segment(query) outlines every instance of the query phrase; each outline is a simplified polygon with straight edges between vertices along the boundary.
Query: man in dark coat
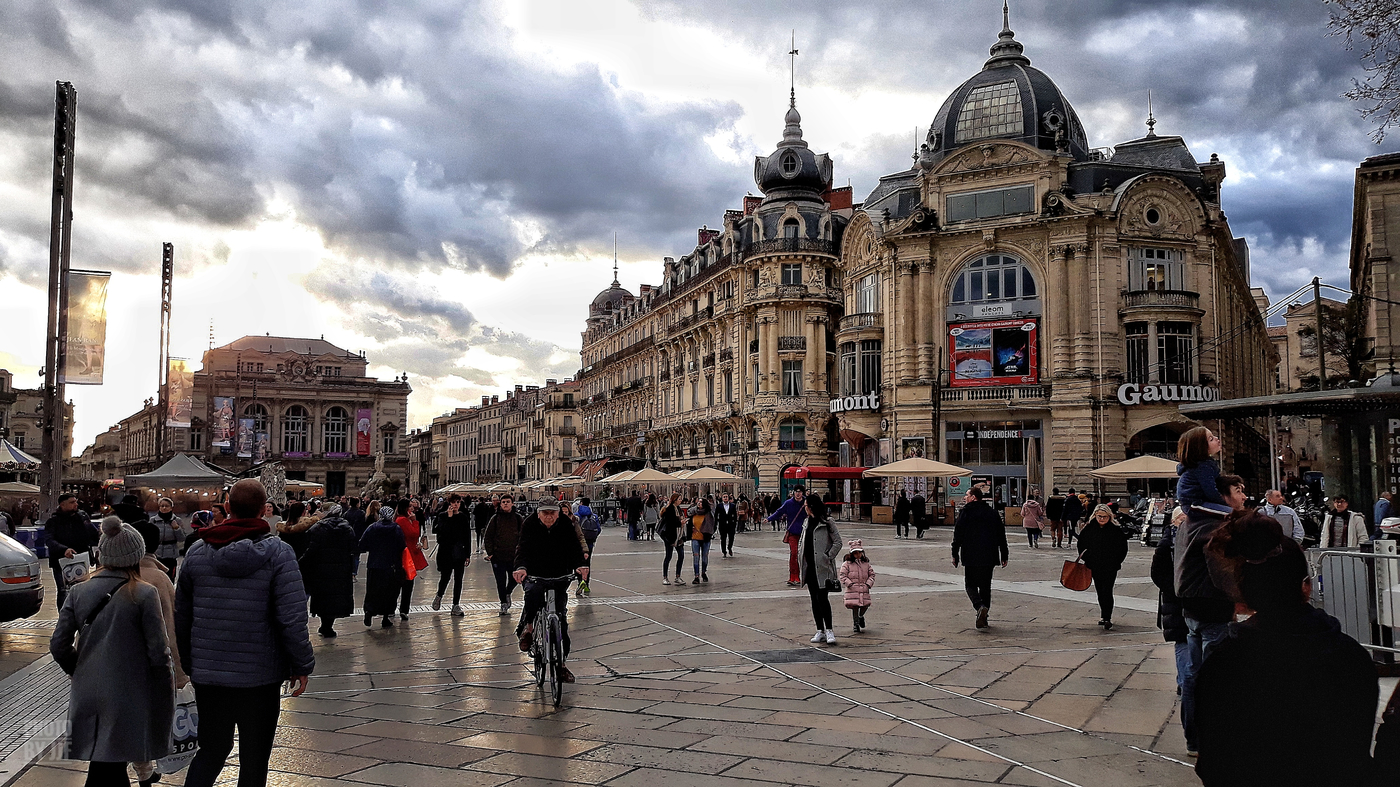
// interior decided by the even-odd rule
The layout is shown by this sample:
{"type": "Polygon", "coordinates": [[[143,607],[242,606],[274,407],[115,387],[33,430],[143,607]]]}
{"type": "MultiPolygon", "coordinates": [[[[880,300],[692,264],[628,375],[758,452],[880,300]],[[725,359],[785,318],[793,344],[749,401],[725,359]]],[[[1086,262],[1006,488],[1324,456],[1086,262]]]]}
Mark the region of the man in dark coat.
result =
{"type": "MultiPolygon", "coordinates": [[[[527,582],[527,577],[552,579],[576,573],[586,582],[589,574],[583,545],[570,518],[560,513],[559,503],[546,497],[521,525],[519,541],[515,555],[513,578],[525,587],[524,602],[520,621],[516,631],[522,653],[529,650],[534,633],[534,617],[544,606],[547,587],[543,582],[527,582]]],[[[567,582],[561,587],[555,587],[555,611],[560,619],[563,649],[562,658],[567,659],[571,645],[567,616],[567,582]]],[[[560,670],[563,682],[574,683],[574,675],[565,667],[560,670]]]]}
{"type": "Polygon", "coordinates": [[[500,606],[499,616],[507,615],[511,605],[511,593],[518,583],[512,575],[514,557],[518,546],[522,519],[514,510],[513,500],[508,496],[501,500],[501,510],[489,519],[481,541],[485,557],[491,564],[497,584],[500,606]]]}
{"type": "MultiPolygon", "coordinates": [[[[354,531],[357,542],[362,537],[365,530],[370,523],[365,511],[361,509],[362,503],[358,498],[349,497],[343,512],[344,517],[354,531]]],[[[360,561],[360,554],[357,550],[353,557],[352,583],[358,576],[360,561]]]]}
{"type": "Polygon", "coordinates": [[[628,528],[628,540],[636,540],[640,537],[639,526],[643,509],[643,501],[639,493],[634,490],[630,497],[626,498],[625,511],[628,528]]]}
{"type": "MultiPolygon", "coordinates": [[[[1173,574],[1174,543],[1177,529],[1178,516],[1174,512],[1172,523],[1166,527],[1152,558],[1150,576],[1159,593],[1157,624],[1163,632],[1164,640],[1175,644],[1175,654],[1177,693],[1181,694],[1186,671],[1189,669],[1189,647],[1187,641],[1187,629],[1179,600],[1175,593],[1173,574]]],[[[1184,521],[1184,513],[1179,518],[1184,521]]]]}
{"type": "Polygon", "coordinates": [[[1046,518],[1051,522],[1051,526],[1054,548],[1061,548],[1064,535],[1064,510],[1066,499],[1058,488],[1053,488],[1051,496],[1046,500],[1045,509],[1046,518]]]}
{"type": "Polygon", "coordinates": [[[472,508],[473,523],[478,536],[478,543],[483,551],[486,545],[485,534],[492,518],[500,511],[499,498],[488,499],[483,496],[472,508]]]}
{"type": "Polygon", "coordinates": [[[908,538],[911,512],[911,504],[906,491],[901,489],[895,502],[893,518],[896,529],[896,538],[908,538]]]}
{"type": "Polygon", "coordinates": [[[733,557],[733,546],[738,524],[737,506],[730,498],[729,494],[725,493],[714,509],[714,515],[720,538],[722,556],[733,557]]]}
{"type": "Polygon", "coordinates": [[[59,560],[63,558],[73,558],[82,553],[89,553],[98,544],[99,534],[91,523],[87,513],[79,509],[77,497],[72,494],[63,494],[59,496],[58,509],[48,518],[44,529],[49,561],[56,583],[57,608],[61,609],[67,594],[67,584],[63,578],[59,560]]]}
{"type": "Polygon", "coordinates": [[[1063,504],[1061,512],[1065,527],[1065,539],[1064,544],[1067,548],[1070,542],[1074,540],[1078,521],[1085,515],[1084,505],[1072,487],[1063,504]]]}
{"type": "Polygon", "coordinates": [[[994,509],[985,502],[986,491],[979,487],[972,487],[963,499],[965,504],[956,521],[952,543],[952,559],[955,569],[960,563],[964,566],[966,591],[977,613],[976,628],[988,628],[992,574],[998,562],[1005,569],[1009,558],[1009,550],[1004,524],[994,509]]]}
{"type": "Polygon", "coordinates": [[[917,492],[910,502],[910,518],[916,532],[916,537],[920,539],[924,538],[924,532],[927,526],[925,517],[926,515],[926,501],[922,493],[917,492]]]}
{"type": "Polygon", "coordinates": [[[310,604],[311,613],[320,619],[319,633],[324,637],[336,637],[333,625],[336,618],[350,617],[354,610],[353,585],[352,578],[359,541],[350,522],[342,516],[340,505],[333,504],[326,509],[323,517],[309,528],[306,534],[306,548],[299,561],[310,604]]]}

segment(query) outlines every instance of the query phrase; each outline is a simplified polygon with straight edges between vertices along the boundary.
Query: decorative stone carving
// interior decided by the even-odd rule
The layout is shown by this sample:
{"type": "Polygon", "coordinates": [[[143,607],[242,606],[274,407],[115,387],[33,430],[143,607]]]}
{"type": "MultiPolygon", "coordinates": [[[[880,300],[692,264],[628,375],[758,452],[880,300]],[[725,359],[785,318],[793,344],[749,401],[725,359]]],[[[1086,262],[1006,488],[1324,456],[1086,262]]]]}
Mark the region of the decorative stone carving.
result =
{"type": "Polygon", "coordinates": [[[941,169],[943,173],[953,173],[986,169],[1031,162],[1031,155],[1022,147],[998,144],[989,144],[967,150],[951,158],[941,169]]]}

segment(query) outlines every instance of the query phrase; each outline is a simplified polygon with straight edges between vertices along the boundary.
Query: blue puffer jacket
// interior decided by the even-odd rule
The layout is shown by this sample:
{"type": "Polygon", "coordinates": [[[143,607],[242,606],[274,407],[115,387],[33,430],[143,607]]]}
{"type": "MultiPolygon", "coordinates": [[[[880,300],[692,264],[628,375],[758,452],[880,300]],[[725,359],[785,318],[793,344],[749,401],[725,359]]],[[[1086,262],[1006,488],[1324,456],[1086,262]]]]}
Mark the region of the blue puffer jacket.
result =
{"type": "Polygon", "coordinates": [[[176,636],[181,664],[194,683],[230,687],[253,687],[279,683],[291,676],[312,674],[314,658],[307,631],[307,599],[293,547],[268,534],[233,541],[219,548],[202,540],[190,548],[177,580],[175,607],[176,636]]]}

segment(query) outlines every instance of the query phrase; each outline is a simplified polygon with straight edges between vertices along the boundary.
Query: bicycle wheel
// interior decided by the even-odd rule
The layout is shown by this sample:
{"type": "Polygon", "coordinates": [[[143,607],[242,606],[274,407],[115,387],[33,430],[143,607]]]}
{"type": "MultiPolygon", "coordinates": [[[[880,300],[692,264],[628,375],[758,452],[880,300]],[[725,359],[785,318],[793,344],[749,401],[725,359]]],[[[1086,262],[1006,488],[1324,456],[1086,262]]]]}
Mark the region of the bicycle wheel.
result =
{"type": "Polygon", "coordinates": [[[557,616],[552,615],[546,620],[548,649],[548,670],[554,707],[561,705],[563,686],[562,670],[563,666],[563,651],[562,632],[560,622],[557,616]]]}
{"type": "Polygon", "coordinates": [[[537,618],[535,629],[535,636],[531,648],[531,655],[533,656],[536,685],[541,687],[544,683],[547,663],[547,657],[545,640],[540,636],[541,626],[541,621],[537,618]]]}

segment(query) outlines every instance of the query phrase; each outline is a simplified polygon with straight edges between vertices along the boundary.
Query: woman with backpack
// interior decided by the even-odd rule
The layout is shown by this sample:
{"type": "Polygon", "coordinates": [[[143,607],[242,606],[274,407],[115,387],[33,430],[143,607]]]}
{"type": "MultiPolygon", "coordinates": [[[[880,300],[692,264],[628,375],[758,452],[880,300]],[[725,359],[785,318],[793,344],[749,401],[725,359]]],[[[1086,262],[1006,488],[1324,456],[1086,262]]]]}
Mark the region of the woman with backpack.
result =
{"type": "MultiPolygon", "coordinates": [[[[578,526],[583,535],[586,542],[586,549],[585,566],[590,568],[588,576],[592,577],[591,560],[595,543],[601,533],[602,522],[600,516],[591,508],[589,497],[582,497],[576,513],[578,526]]],[[[580,582],[576,592],[576,598],[591,594],[590,581],[586,578],[580,582]]]]}
{"type": "Polygon", "coordinates": [[[659,515],[658,533],[665,548],[665,558],[663,564],[663,585],[672,585],[669,573],[670,563],[674,552],[676,561],[675,584],[681,584],[680,576],[683,565],[684,555],[680,545],[682,537],[684,536],[679,505],[680,493],[673,493],[659,515]]]}

